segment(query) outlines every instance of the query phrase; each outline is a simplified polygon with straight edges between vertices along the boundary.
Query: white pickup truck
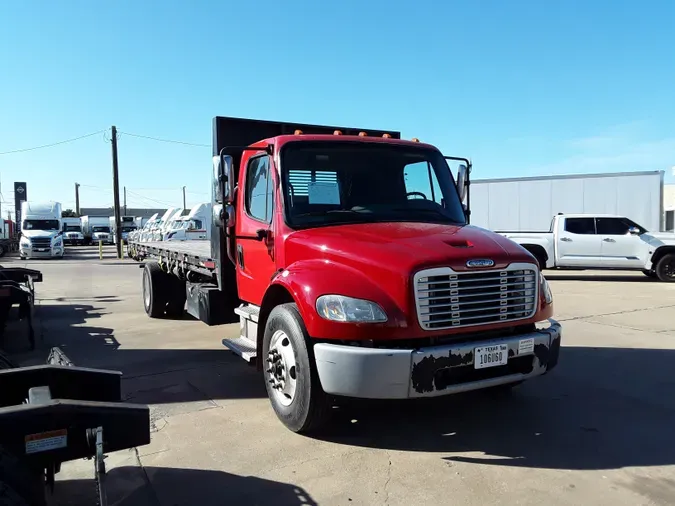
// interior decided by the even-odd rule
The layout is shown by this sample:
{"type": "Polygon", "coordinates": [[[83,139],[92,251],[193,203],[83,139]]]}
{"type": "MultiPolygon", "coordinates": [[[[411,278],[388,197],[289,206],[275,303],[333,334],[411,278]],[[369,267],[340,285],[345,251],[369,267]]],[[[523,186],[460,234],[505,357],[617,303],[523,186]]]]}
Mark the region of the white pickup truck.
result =
{"type": "Polygon", "coordinates": [[[638,270],[650,277],[654,277],[666,282],[675,282],[675,233],[661,232],[651,232],[626,217],[606,214],[559,214],[553,218],[549,232],[498,232],[502,235],[521,245],[537,258],[541,268],[638,270]]]}

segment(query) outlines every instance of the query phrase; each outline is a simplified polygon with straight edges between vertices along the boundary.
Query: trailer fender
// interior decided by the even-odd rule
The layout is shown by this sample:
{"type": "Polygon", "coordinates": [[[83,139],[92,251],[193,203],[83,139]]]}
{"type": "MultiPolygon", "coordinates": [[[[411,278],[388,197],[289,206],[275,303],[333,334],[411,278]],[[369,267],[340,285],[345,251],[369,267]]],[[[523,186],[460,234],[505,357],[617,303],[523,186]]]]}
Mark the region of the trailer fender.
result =
{"type": "Polygon", "coordinates": [[[397,305],[392,298],[363,273],[351,267],[326,260],[315,259],[298,262],[276,273],[261,303],[258,328],[258,346],[262,342],[267,316],[276,305],[289,302],[296,302],[309,335],[315,338],[352,339],[369,339],[373,337],[370,333],[374,327],[405,327],[407,323],[404,312],[397,305]],[[351,324],[329,321],[320,316],[316,310],[316,301],[319,296],[329,294],[343,295],[371,301],[380,305],[387,315],[388,322],[380,324],[351,324]]]}

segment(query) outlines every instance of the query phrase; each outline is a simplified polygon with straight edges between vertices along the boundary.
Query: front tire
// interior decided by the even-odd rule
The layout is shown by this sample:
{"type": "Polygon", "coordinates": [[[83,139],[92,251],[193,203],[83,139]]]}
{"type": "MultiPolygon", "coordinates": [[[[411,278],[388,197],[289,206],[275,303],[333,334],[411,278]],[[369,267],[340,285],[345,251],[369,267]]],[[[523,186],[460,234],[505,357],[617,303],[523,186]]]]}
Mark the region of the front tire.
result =
{"type": "Polygon", "coordinates": [[[656,275],[660,281],[667,282],[675,282],[675,253],[668,253],[661,257],[658,262],[655,269],[656,275]]]}
{"type": "Polygon", "coordinates": [[[327,421],[330,407],[327,396],[321,387],[308,334],[296,305],[292,302],[275,307],[271,312],[266,324],[262,349],[263,366],[267,392],[276,415],[287,428],[296,433],[306,433],[317,429],[327,421]]]}
{"type": "Polygon", "coordinates": [[[164,273],[156,262],[145,263],[143,274],[143,299],[145,312],[152,318],[160,318],[164,316],[168,300],[167,296],[168,294],[168,275],[164,273]]]}

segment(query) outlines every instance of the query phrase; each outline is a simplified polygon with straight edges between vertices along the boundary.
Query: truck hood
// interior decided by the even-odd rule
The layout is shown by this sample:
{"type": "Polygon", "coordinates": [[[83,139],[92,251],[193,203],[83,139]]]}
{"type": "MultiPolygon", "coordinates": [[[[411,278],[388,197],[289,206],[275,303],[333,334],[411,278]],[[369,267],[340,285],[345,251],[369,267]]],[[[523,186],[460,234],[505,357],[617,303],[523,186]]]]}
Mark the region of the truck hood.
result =
{"type": "Polygon", "coordinates": [[[519,245],[494,232],[474,226],[459,226],[423,223],[407,223],[378,223],[331,226],[298,231],[289,235],[286,241],[286,265],[306,259],[324,259],[348,265],[364,272],[375,270],[387,271],[389,275],[408,277],[421,268],[448,266],[456,270],[467,270],[466,261],[473,259],[492,259],[498,268],[513,262],[533,262],[531,255],[519,245]]]}
{"type": "Polygon", "coordinates": [[[40,238],[48,237],[52,238],[58,234],[58,231],[54,230],[23,230],[21,235],[27,238],[42,237],[40,238]]]}
{"type": "Polygon", "coordinates": [[[656,242],[656,243],[671,244],[675,245],[675,233],[671,232],[646,232],[643,236],[649,243],[656,242]]]}

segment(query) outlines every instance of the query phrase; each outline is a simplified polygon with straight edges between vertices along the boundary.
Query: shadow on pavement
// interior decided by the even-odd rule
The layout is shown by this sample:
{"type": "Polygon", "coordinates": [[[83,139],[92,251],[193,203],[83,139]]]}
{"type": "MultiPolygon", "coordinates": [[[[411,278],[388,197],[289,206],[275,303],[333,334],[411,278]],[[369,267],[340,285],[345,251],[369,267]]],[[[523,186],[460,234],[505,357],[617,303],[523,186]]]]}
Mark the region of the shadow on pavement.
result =
{"type": "MultiPolygon", "coordinates": [[[[213,400],[221,399],[266,398],[266,392],[262,377],[256,370],[224,347],[217,349],[138,349],[121,347],[112,328],[95,326],[96,319],[102,316],[104,308],[88,304],[42,304],[36,307],[36,337],[37,349],[30,353],[17,353],[26,349],[20,338],[15,349],[6,349],[10,353],[14,351],[13,359],[23,365],[44,364],[51,347],[58,346],[76,366],[115,370],[123,372],[123,394],[126,401],[149,404],[161,404],[194,403],[193,409],[202,409],[210,406],[215,407],[213,400]]],[[[112,299],[106,298],[96,302],[103,305],[112,299]]],[[[180,408],[174,408],[172,412],[182,412],[180,408]]]]}
{"type": "Polygon", "coordinates": [[[547,279],[551,281],[577,281],[600,282],[623,282],[646,283],[656,283],[661,282],[657,279],[648,277],[644,275],[637,275],[615,274],[609,273],[598,275],[591,275],[575,274],[574,271],[553,271],[545,270],[544,274],[547,279]]]}
{"type": "MultiPolygon", "coordinates": [[[[317,504],[306,491],[294,485],[253,477],[245,477],[219,471],[171,468],[126,466],[112,469],[108,474],[107,479],[108,502],[117,506],[157,506],[161,505],[182,506],[215,506],[273,504],[281,506],[316,506],[317,504]]],[[[55,495],[58,506],[88,506],[95,503],[94,480],[66,480],[57,482],[55,495]]]]}
{"type": "Polygon", "coordinates": [[[420,452],[438,452],[451,466],[453,462],[467,462],[501,466],[580,470],[669,465],[675,464],[675,378],[672,374],[675,350],[646,349],[563,347],[558,368],[546,376],[527,382],[508,395],[502,396],[479,392],[419,402],[352,402],[340,408],[333,424],[319,438],[327,441],[356,446],[420,452]],[[467,452],[478,454],[474,456],[459,455],[467,452]]]}

